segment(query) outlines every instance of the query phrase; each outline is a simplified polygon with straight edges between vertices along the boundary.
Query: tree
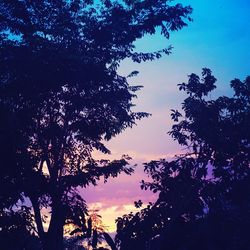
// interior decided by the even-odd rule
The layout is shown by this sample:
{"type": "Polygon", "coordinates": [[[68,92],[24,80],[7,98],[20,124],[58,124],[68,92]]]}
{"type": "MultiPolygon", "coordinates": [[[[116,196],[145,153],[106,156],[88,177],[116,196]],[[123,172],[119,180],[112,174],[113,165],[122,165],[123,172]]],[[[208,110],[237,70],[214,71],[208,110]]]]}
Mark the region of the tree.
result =
{"type": "MultiPolygon", "coordinates": [[[[208,99],[208,95],[215,87],[216,78],[212,74],[211,70],[205,68],[202,72],[202,78],[195,74],[191,74],[187,83],[179,84],[179,89],[185,91],[188,95],[182,105],[183,114],[176,110],[172,110],[172,118],[175,123],[169,133],[181,145],[186,148],[186,153],[177,156],[174,160],[169,162],[165,160],[153,161],[145,164],[145,172],[153,178],[151,182],[142,181],[141,188],[158,192],[159,196],[155,203],[149,205],[136,214],[125,215],[117,220],[117,236],[116,240],[121,249],[132,249],[133,244],[138,249],[209,249],[227,249],[232,250],[249,248],[249,238],[246,232],[250,225],[249,213],[250,201],[249,197],[250,185],[250,153],[249,149],[250,141],[249,127],[250,123],[250,76],[243,81],[236,79],[230,82],[235,94],[231,97],[222,96],[214,100],[208,99]]],[[[141,206],[141,202],[135,205],[141,206]]]]}
{"type": "Polygon", "coordinates": [[[78,243],[81,246],[85,245],[86,247],[90,247],[95,250],[107,249],[111,248],[113,250],[117,250],[116,246],[113,240],[110,235],[106,232],[106,229],[102,222],[102,218],[101,217],[98,213],[99,210],[91,210],[87,219],[86,218],[82,218],[82,220],[76,221],[70,220],[66,221],[66,226],[67,224],[68,229],[66,229],[69,235],[70,235],[66,241],[66,246],[70,249],[78,243]],[[103,247],[104,243],[105,243],[108,248],[103,247]]]}
{"type": "MultiPolygon", "coordinates": [[[[0,70],[0,105],[1,123],[0,127],[1,193],[0,198],[3,205],[3,213],[13,209],[13,205],[21,201],[26,205],[29,200],[33,208],[36,230],[44,249],[63,249],[63,227],[66,220],[81,217],[86,213],[86,205],[83,199],[78,193],[77,188],[96,183],[103,175],[105,180],[110,176],[115,177],[122,171],[128,174],[132,173],[132,168],[128,166],[127,157],[113,161],[95,161],[92,154],[95,149],[107,154],[110,152],[103,143],[121,132],[126,128],[134,125],[136,121],[149,115],[145,113],[132,111],[132,100],[140,86],[129,86],[127,78],[118,74],[117,69],[122,59],[129,58],[136,62],[156,59],[165,53],[170,53],[171,47],[156,52],[142,53],[134,52],[134,42],[147,34],[154,34],[159,26],[163,35],[168,38],[169,32],[179,30],[190,20],[191,8],[178,4],[174,5],[165,0],[123,1],[101,0],[98,4],[90,0],[41,0],[37,1],[25,0],[3,0],[0,4],[0,70]],[[50,217],[48,231],[44,229],[45,218],[41,212],[43,208],[50,210],[50,217]]],[[[138,72],[132,72],[131,77],[138,72]]]]}

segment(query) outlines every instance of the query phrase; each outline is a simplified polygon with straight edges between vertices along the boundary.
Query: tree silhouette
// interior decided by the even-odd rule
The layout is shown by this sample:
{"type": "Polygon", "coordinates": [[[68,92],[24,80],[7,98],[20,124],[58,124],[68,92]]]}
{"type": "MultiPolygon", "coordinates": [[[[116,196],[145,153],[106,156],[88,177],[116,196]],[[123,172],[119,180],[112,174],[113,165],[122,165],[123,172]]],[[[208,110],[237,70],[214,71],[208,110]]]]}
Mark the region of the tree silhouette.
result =
{"type": "MultiPolygon", "coordinates": [[[[142,181],[141,188],[158,192],[159,196],[155,203],[149,205],[136,214],[129,214],[117,219],[117,234],[116,241],[121,250],[126,249],[133,249],[133,245],[138,249],[178,249],[205,249],[209,250],[216,249],[223,249],[232,250],[249,248],[249,238],[246,231],[250,224],[249,213],[250,201],[249,197],[250,185],[250,153],[249,149],[250,141],[249,129],[250,125],[250,76],[243,81],[236,79],[230,82],[234,92],[232,97],[222,96],[212,101],[207,95],[214,89],[216,80],[209,69],[204,68],[201,79],[197,74],[191,74],[187,83],[179,84],[179,89],[185,91],[188,95],[182,105],[183,114],[176,110],[172,110],[172,118],[175,123],[169,133],[180,144],[186,148],[186,153],[169,162],[165,160],[153,161],[145,164],[145,171],[152,179],[151,183],[142,181]]],[[[141,207],[141,201],[135,205],[141,207]]]]}
{"type": "MultiPolygon", "coordinates": [[[[142,112],[137,113],[132,111],[132,100],[140,86],[129,86],[127,78],[118,74],[117,69],[121,61],[126,58],[138,62],[156,59],[171,52],[171,47],[156,52],[144,53],[134,52],[134,42],[147,34],[154,34],[157,27],[161,28],[162,35],[169,38],[169,32],[181,29],[190,19],[191,8],[161,0],[129,1],[131,0],[115,1],[103,0],[96,3],[90,0],[42,0],[34,1],[3,0],[0,4],[0,80],[0,108],[1,122],[0,129],[1,193],[0,197],[2,206],[1,216],[11,210],[15,204],[22,202],[27,208],[30,201],[34,214],[35,227],[44,249],[63,249],[63,225],[68,218],[76,220],[86,212],[86,204],[76,188],[94,184],[103,176],[105,180],[109,177],[115,177],[122,171],[130,175],[133,169],[128,166],[127,157],[113,161],[95,161],[92,155],[94,149],[109,154],[109,152],[102,141],[110,139],[125,129],[134,125],[137,120],[149,115],[142,112]],[[40,209],[47,209],[50,213],[48,232],[44,228],[45,217],[40,209]]],[[[131,77],[138,72],[132,72],[131,77]]]]}
{"type": "Polygon", "coordinates": [[[69,226],[67,230],[69,234],[70,235],[66,241],[66,245],[70,250],[78,242],[79,246],[83,246],[85,241],[85,246],[94,250],[108,249],[111,248],[113,250],[117,250],[115,243],[111,237],[106,231],[106,228],[102,222],[102,218],[101,217],[98,213],[99,210],[91,210],[90,209],[88,218],[83,218],[77,222],[75,221],[70,220],[66,221],[66,225],[69,226]],[[105,243],[109,248],[104,248],[99,245],[104,244],[105,243]]]}

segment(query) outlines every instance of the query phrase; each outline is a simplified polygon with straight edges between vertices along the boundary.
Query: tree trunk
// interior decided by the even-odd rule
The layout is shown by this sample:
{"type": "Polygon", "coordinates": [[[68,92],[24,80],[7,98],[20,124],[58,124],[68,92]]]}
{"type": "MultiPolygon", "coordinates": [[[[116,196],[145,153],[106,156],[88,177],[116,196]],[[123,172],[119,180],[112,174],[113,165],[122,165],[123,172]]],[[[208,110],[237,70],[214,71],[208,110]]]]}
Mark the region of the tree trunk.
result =
{"type": "Polygon", "coordinates": [[[46,235],[45,241],[43,245],[44,245],[44,250],[63,250],[63,235],[64,217],[64,213],[60,199],[56,199],[54,198],[52,202],[52,210],[50,223],[48,231],[46,235]]]}

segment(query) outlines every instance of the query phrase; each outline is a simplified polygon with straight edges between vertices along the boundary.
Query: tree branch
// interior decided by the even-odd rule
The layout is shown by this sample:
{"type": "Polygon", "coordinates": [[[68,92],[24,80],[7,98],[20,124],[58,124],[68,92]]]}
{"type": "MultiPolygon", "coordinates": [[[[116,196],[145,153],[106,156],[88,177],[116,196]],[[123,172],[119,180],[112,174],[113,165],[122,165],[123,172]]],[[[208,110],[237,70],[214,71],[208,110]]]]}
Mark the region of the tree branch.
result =
{"type": "Polygon", "coordinates": [[[41,215],[40,210],[38,199],[38,198],[34,196],[30,196],[30,199],[33,207],[35,218],[35,220],[37,227],[38,234],[41,240],[43,240],[45,236],[44,228],[43,227],[41,215]]]}

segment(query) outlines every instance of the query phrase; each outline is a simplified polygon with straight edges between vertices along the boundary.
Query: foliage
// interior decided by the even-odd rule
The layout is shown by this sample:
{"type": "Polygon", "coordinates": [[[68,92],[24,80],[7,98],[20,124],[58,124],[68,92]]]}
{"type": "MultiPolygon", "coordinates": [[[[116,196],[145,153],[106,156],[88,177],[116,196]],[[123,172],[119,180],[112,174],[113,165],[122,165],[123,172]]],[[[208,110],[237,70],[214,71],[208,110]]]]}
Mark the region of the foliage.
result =
{"type": "Polygon", "coordinates": [[[34,236],[34,230],[33,219],[30,213],[30,208],[26,207],[27,206],[23,206],[19,209],[14,209],[17,211],[9,210],[0,210],[0,229],[1,227],[0,236],[1,248],[8,250],[17,250],[21,249],[34,250],[40,250],[40,245],[38,240],[36,236],[34,236]]]}
{"type": "Polygon", "coordinates": [[[250,76],[243,81],[236,79],[230,82],[235,94],[231,97],[222,96],[214,100],[208,99],[208,94],[214,89],[216,80],[209,69],[203,69],[201,78],[194,74],[190,74],[188,83],[183,83],[179,85],[180,90],[184,90],[188,95],[182,105],[183,114],[176,110],[172,110],[172,118],[175,122],[169,134],[182,145],[186,148],[186,153],[169,162],[165,160],[153,161],[145,164],[145,172],[153,178],[151,182],[142,181],[141,188],[151,190],[159,194],[158,198],[155,203],[149,205],[136,214],[125,215],[117,220],[117,236],[116,241],[121,250],[126,249],[133,249],[133,245],[138,249],[209,249],[225,249],[232,250],[249,248],[249,238],[246,234],[250,224],[249,216],[250,200],[248,194],[250,190],[250,153],[249,149],[250,141],[249,129],[250,125],[250,76]]]}
{"type": "MultiPolygon", "coordinates": [[[[157,27],[161,28],[162,35],[168,38],[169,32],[179,30],[190,20],[191,8],[161,0],[128,1],[130,0],[117,1],[101,0],[98,4],[90,0],[40,0],[36,1],[26,0],[3,0],[0,4],[0,108],[1,121],[0,132],[1,201],[4,207],[8,209],[18,202],[30,200],[33,208],[37,232],[45,249],[62,249],[63,226],[66,220],[83,216],[86,212],[86,204],[78,194],[77,188],[97,183],[100,178],[116,177],[122,171],[130,175],[133,170],[128,164],[128,157],[113,161],[96,161],[93,157],[93,151],[98,150],[106,154],[110,152],[103,143],[120,133],[125,129],[134,125],[136,121],[149,115],[145,113],[132,111],[132,100],[140,86],[130,86],[125,77],[118,74],[117,69],[121,61],[126,58],[138,62],[157,59],[164,53],[170,53],[170,48],[148,53],[135,52],[134,42],[147,34],[154,34],[157,27]],[[48,232],[44,230],[43,224],[46,219],[41,213],[42,208],[50,210],[51,216],[48,232]]],[[[136,75],[133,71],[130,76],[136,75]]]]}
{"type": "Polygon", "coordinates": [[[105,243],[113,250],[117,249],[113,240],[110,235],[106,232],[105,227],[102,222],[101,216],[98,214],[98,210],[92,210],[88,217],[89,218],[82,218],[82,220],[78,222],[78,224],[77,225],[75,221],[69,221],[71,220],[66,221],[66,228],[68,225],[68,230],[67,230],[69,234],[70,235],[66,241],[66,245],[70,249],[74,246],[79,245],[77,246],[82,246],[87,245],[87,247],[89,247],[94,250],[98,250],[105,249],[99,245],[103,245],[105,243]],[[72,227],[74,228],[72,231],[72,227]]]}

